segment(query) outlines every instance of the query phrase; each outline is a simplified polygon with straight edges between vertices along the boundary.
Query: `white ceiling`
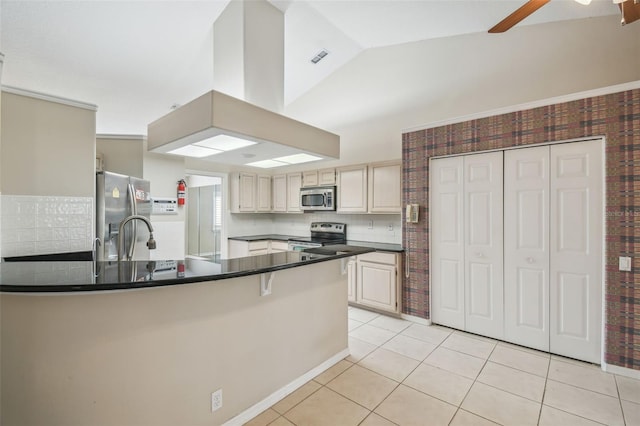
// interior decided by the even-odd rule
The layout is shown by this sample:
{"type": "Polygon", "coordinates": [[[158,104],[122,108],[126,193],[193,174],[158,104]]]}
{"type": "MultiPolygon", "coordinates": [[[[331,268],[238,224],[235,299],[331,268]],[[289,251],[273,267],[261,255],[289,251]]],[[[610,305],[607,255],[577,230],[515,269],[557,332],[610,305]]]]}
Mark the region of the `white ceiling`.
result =
{"type": "MultiPolygon", "coordinates": [[[[97,132],[103,134],[146,134],[147,124],[169,112],[171,105],[185,103],[214,88],[213,63],[213,24],[229,0],[201,1],[152,1],[140,0],[118,1],[25,1],[1,0],[0,52],[5,54],[2,84],[73,99],[98,105],[97,132]]],[[[303,98],[305,93],[368,49],[434,38],[441,38],[473,33],[483,33],[522,4],[526,0],[426,0],[412,1],[390,0],[295,0],[287,1],[271,0],[273,4],[285,12],[285,104],[303,98]],[[322,48],[331,53],[317,65],[311,64],[310,59],[322,48]]],[[[619,14],[618,7],[609,0],[595,0],[587,7],[570,0],[553,0],[519,25],[533,25],[548,22],[619,14]]],[[[312,110],[303,115],[313,118],[312,110]]],[[[343,104],[349,100],[335,99],[343,104]]]]}

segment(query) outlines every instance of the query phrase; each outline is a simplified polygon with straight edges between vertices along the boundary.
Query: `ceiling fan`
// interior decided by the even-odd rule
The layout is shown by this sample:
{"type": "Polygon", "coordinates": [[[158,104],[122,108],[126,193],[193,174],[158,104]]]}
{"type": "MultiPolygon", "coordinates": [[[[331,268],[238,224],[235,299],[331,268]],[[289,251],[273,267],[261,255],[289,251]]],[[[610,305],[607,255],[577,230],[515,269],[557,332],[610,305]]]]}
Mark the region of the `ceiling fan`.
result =
{"type": "MultiPolygon", "coordinates": [[[[500,33],[508,30],[549,2],[551,0],[528,0],[527,2],[511,14],[497,24],[488,31],[490,33],[500,33]]],[[[621,11],[622,17],[621,24],[625,25],[640,19],[640,0],[612,0],[614,4],[618,4],[621,11]]],[[[574,0],[579,3],[587,5],[592,1],[590,0],[574,0]]]]}

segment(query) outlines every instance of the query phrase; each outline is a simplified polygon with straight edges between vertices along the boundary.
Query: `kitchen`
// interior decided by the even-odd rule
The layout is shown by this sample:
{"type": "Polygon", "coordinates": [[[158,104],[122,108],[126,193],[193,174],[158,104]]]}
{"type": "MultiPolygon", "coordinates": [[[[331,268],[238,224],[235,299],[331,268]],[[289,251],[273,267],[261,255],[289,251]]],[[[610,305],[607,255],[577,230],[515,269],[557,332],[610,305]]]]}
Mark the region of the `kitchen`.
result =
{"type": "MultiPolygon", "coordinates": [[[[619,124],[631,130],[631,141],[617,142],[610,129],[601,127],[580,133],[572,128],[584,126],[566,119],[568,113],[574,114],[581,98],[619,117],[633,117],[638,87],[638,24],[619,27],[616,15],[544,25],[544,36],[535,25],[518,28],[518,40],[469,36],[365,50],[356,60],[288,107],[287,113],[302,121],[315,122],[341,136],[340,158],[309,167],[293,166],[279,170],[271,175],[375,163],[403,158],[403,205],[417,203],[420,207],[418,224],[405,224],[401,214],[273,213],[225,213],[227,237],[264,234],[307,235],[312,221],[347,223],[350,239],[402,244],[408,252],[409,277],[403,287],[403,315],[429,319],[429,260],[419,254],[429,252],[425,185],[429,168],[424,162],[429,156],[469,152],[469,140],[506,129],[514,111],[532,111],[514,119],[529,126],[520,144],[540,141],[535,134],[544,105],[555,105],[554,140],[564,140],[604,134],[612,147],[607,146],[608,159],[607,192],[613,194],[628,191],[614,182],[627,182],[638,173],[633,167],[635,150],[623,148],[637,140],[637,118],[619,124]],[[446,74],[460,78],[460,70],[475,62],[495,71],[490,75],[482,75],[448,93],[423,93],[425,77],[447,82],[446,74]],[[348,119],[348,107],[335,104],[344,92],[356,99],[350,109],[371,111],[369,120],[348,119]],[[500,53],[496,45],[507,50],[508,43],[525,43],[527,54],[518,56],[518,62],[500,53]],[[424,49],[442,54],[445,59],[437,69],[424,62],[424,49]],[[412,91],[415,100],[393,109],[393,94],[412,91]],[[369,75],[382,91],[354,85],[362,75],[369,75]],[[389,111],[378,116],[367,104],[388,105],[389,111]],[[412,61],[418,71],[411,82],[405,70],[411,68],[404,60],[412,61]],[[618,63],[604,71],[591,60],[596,56],[599,63],[618,63]],[[569,27],[576,36],[560,43],[569,27]],[[553,78],[537,79],[535,73],[553,73],[553,78]],[[405,77],[390,81],[386,76],[396,73],[405,77]],[[474,52],[468,52],[468,43],[478,43],[474,52]],[[450,52],[466,52],[464,60],[450,52]],[[531,78],[526,86],[519,84],[527,75],[531,78]],[[316,105],[316,116],[308,105],[316,105]],[[459,139],[447,140],[448,135],[459,139]]],[[[104,166],[108,171],[113,165],[127,170],[112,170],[129,175],[141,175],[152,182],[152,195],[174,199],[177,180],[191,174],[233,173],[239,171],[198,160],[175,158],[145,150],[146,139],[124,127],[115,137],[95,128],[95,111],[90,104],[65,105],[58,102],[40,102],[3,86],[2,99],[2,202],[5,207],[10,196],[51,197],[72,197],[80,205],[93,198],[94,148],[83,141],[98,138],[97,144],[111,144],[115,154],[104,153],[104,166]],[[118,154],[117,143],[132,154],[118,154]],[[32,128],[33,121],[43,123],[43,128],[32,128]],[[121,164],[137,157],[134,166],[121,164]]],[[[637,372],[637,350],[632,346],[631,330],[624,327],[635,306],[626,299],[633,294],[634,273],[618,272],[618,257],[634,257],[638,250],[629,233],[638,220],[627,203],[613,201],[607,204],[607,246],[608,319],[603,361],[610,366],[637,372]]],[[[158,251],[184,245],[185,233],[175,233],[185,221],[184,209],[177,214],[151,217],[157,230],[158,251]]],[[[58,244],[50,240],[7,240],[20,223],[7,223],[3,208],[2,256],[11,256],[18,242],[27,248],[58,244]]],[[[88,212],[65,232],[64,248],[91,249],[90,238],[69,238],[92,220],[88,212]]],[[[3,84],[44,92],[48,91],[28,81],[8,80],[11,61],[5,49],[3,84]]],[[[506,146],[482,141],[490,150],[506,146]]],[[[185,95],[182,103],[199,96],[200,92],[185,95]]],[[[90,100],[69,92],[60,96],[90,100]]],[[[8,14],[4,1],[3,21],[8,14]]],[[[155,114],[145,125],[163,114],[155,114]]],[[[592,121],[590,126],[605,126],[592,121]]]]}

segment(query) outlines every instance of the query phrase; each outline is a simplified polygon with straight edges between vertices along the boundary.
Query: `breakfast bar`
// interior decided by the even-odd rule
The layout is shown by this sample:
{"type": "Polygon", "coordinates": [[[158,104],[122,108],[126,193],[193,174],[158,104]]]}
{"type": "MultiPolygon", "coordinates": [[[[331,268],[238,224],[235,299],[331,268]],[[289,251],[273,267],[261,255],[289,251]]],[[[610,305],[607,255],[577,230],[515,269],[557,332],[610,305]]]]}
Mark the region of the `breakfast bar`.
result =
{"type": "Polygon", "coordinates": [[[2,421],[7,425],[108,425],[118,424],[159,425],[242,424],[347,355],[347,288],[346,261],[353,255],[370,252],[370,248],[344,246],[339,250],[320,253],[286,252],[212,262],[207,260],[116,262],[28,262],[0,264],[0,341],[2,421]],[[212,410],[212,394],[221,390],[222,398],[216,398],[216,411],[212,410]]]}

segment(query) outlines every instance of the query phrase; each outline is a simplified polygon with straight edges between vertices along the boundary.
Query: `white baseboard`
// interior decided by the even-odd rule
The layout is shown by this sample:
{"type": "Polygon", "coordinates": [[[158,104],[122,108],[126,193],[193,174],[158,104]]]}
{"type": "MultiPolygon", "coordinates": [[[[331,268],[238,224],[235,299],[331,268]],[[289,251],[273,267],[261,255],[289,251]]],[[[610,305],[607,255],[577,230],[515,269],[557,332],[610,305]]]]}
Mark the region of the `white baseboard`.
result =
{"type": "Polygon", "coordinates": [[[401,318],[412,322],[420,324],[429,326],[432,325],[431,320],[411,315],[405,314],[400,314],[401,318]]]}
{"type": "Polygon", "coordinates": [[[321,373],[325,371],[349,355],[349,349],[346,348],[333,356],[319,365],[273,393],[261,401],[224,423],[223,426],[231,426],[242,425],[255,417],[259,414],[287,396],[321,373]]]}
{"type": "Polygon", "coordinates": [[[603,371],[635,379],[640,380],[640,370],[636,370],[624,367],[617,366],[608,364],[603,362],[601,366],[603,371]]]}

